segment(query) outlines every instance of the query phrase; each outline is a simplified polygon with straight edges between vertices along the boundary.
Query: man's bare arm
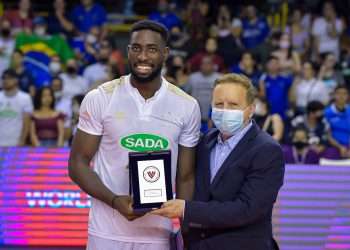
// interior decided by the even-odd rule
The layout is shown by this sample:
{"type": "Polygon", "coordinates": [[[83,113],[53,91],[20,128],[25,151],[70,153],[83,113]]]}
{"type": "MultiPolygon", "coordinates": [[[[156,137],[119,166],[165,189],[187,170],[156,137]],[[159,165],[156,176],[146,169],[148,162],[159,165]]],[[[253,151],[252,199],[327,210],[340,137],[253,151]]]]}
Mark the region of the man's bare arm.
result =
{"type": "Polygon", "coordinates": [[[69,159],[69,176],[81,189],[91,196],[106,203],[108,205],[116,209],[125,217],[129,220],[133,220],[139,216],[133,215],[131,206],[132,202],[131,197],[127,196],[119,196],[115,194],[107,187],[103,183],[100,178],[90,167],[90,163],[98,149],[101,140],[101,136],[99,136],[88,134],[78,129],[73,141],[73,142],[69,159]]]}
{"type": "Polygon", "coordinates": [[[179,145],[178,161],[178,165],[176,177],[176,190],[177,198],[187,200],[191,200],[193,195],[194,190],[195,168],[195,147],[191,148],[179,145]]]}

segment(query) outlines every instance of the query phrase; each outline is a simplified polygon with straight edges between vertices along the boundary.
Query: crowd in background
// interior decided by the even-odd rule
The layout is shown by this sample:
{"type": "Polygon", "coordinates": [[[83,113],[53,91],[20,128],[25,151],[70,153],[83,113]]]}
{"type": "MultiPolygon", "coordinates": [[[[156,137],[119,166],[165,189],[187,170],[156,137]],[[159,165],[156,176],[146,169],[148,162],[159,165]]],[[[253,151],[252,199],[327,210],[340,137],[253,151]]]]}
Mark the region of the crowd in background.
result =
{"type": "MultiPolygon", "coordinates": [[[[255,122],[264,130],[283,145],[286,161],[290,163],[317,164],[322,157],[333,159],[350,158],[350,111],[349,100],[350,78],[350,31],[345,17],[340,16],[333,2],[321,2],[320,11],[313,11],[290,1],[274,1],[268,11],[263,12],[254,5],[220,6],[213,15],[210,2],[191,0],[183,6],[163,0],[159,0],[155,9],[147,18],[163,23],[170,32],[169,42],[170,56],[162,72],[165,78],[197,99],[201,109],[203,134],[213,125],[211,118],[211,95],[215,79],[223,73],[238,73],[248,76],[257,89],[255,122]]],[[[128,72],[127,60],[122,52],[125,48],[116,48],[113,41],[118,40],[118,34],[112,34],[107,27],[107,13],[104,6],[93,0],[83,0],[71,9],[67,9],[65,0],[53,0],[52,11],[46,16],[35,15],[30,0],[20,0],[16,9],[5,9],[0,21],[0,139],[0,146],[42,146],[59,147],[69,145],[78,121],[79,107],[86,93],[104,82],[117,78],[128,72]]]]}

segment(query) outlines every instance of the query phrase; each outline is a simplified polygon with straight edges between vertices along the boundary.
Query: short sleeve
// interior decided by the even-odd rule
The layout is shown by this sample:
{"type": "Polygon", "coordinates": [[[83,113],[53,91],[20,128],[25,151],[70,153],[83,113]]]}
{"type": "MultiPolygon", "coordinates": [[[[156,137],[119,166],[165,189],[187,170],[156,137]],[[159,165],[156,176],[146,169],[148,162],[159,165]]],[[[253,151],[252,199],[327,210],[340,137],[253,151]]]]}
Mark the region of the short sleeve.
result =
{"type": "Polygon", "coordinates": [[[28,94],[26,94],[23,99],[23,112],[26,113],[32,113],[33,111],[33,104],[31,98],[28,94]]]}
{"type": "Polygon", "coordinates": [[[197,101],[196,101],[191,113],[188,117],[186,123],[185,123],[180,135],[179,142],[180,145],[186,147],[192,147],[196,146],[199,140],[200,136],[201,116],[200,109],[197,101]]]}
{"type": "Polygon", "coordinates": [[[103,97],[98,89],[94,89],[87,94],[83,100],[80,108],[79,117],[78,128],[83,131],[89,134],[96,135],[102,135],[103,131],[103,125],[102,121],[103,113],[102,115],[103,109],[103,97]]]}
{"type": "Polygon", "coordinates": [[[311,35],[317,36],[321,36],[323,34],[324,24],[320,18],[316,19],[313,23],[311,32],[313,34],[311,35]]]}

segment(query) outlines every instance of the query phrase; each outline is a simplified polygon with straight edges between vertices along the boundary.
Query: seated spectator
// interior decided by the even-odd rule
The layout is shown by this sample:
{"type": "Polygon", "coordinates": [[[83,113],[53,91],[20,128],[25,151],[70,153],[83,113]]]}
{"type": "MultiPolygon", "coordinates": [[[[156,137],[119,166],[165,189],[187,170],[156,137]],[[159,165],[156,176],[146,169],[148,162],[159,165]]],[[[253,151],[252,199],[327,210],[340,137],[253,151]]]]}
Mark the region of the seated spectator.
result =
{"type": "Polygon", "coordinates": [[[334,139],[332,146],[336,147],[340,151],[341,157],[350,157],[350,105],[348,104],[349,94],[347,88],[341,85],[336,87],[334,97],[334,103],[329,106],[325,109],[324,115],[330,125],[331,134],[334,139]]]}
{"type": "Polygon", "coordinates": [[[169,59],[168,63],[165,78],[166,76],[167,80],[179,87],[182,88],[188,81],[189,76],[186,71],[185,65],[184,58],[180,56],[174,56],[169,59]]]}
{"type": "Polygon", "coordinates": [[[64,123],[64,137],[65,145],[67,145],[67,143],[71,136],[72,132],[72,100],[69,98],[64,98],[63,95],[63,82],[61,78],[57,77],[56,77],[52,79],[51,84],[51,88],[52,88],[55,99],[55,110],[63,114],[65,118],[64,123]]]}
{"type": "Polygon", "coordinates": [[[2,19],[0,24],[0,73],[1,76],[3,72],[10,67],[10,65],[11,57],[15,47],[15,40],[12,35],[11,32],[11,26],[10,22],[6,19],[2,19]]]}
{"type": "Polygon", "coordinates": [[[292,76],[285,76],[280,74],[279,59],[273,56],[268,59],[267,68],[267,73],[262,75],[259,81],[259,96],[267,99],[270,109],[270,114],[278,113],[284,121],[287,117],[287,112],[289,108],[289,103],[288,98],[292,83],[292,76]]]}
{"type": "Polygon", "coordinates": [[[181,20],[177,17],[175,13],[171,12],[170,8],[169,10],[169,5],[168,0],[158,0],[158,10],[150,14],[148,18],[151,20],[161,23],[169,30],[170,30],[175,26],[182,26],[182,24],[181,20]]]}
{"type": "Polygon", "coordinates": [[[307,104],[306,114],[295,117],[291,122],[292,130],[302,126],[307,130],[309,141],[309,143],[316,152],[322,157],[330,159],[339,159],[339,154],[336,148],[331,147],[333,140],[332,136],[330,132],[330,127],[328,122],[324,117],[324,106],[321,102],[317,101],[312,101],[307,104]]]}
{"type": "Polygon", "coordinates": [[[60,74],[59,77],[62,79],[63,83],[63,98],[66,98],[71,99],[76,95],[85,94],[88,90],[88,83],[86,79],[78,74],[79,67],[77,61],[73,59],[70,59],[67,63],[66,72],[60,74]]]}
{"type": "Polygon", "coordinates": [[[30,116],[33,110],[32,102],[30,96],[26,93],[19,90],[18,85],[18,78],[15,71],[10,69],[3,72],[2,76],[2,80],[3,90],[0,91],[0,146],[21,146],[25,145],[29,130],[29,126],[30,116]]]}
{"type": "Polygon", "coordinates": [[[284,127],[283,122],[281,118],[277,113],[275,114],[270,114],[269,111],[269,105],[265,98],[257,98],[256,103],[256,107],[254,117],[254,119],[261,129],[271,135],[276,141],[280,142],[282,139],[284,131],[284,127]]]}
{"type": "Polygon", "coordinates": [[[335,57],[336,62],[339,57],[339,40],[343,30],[344,26],[340,18],[338,17],[332,2],[328,1],[323,4],[323,16],[316,18],[313,23],[312,28],[312,33],[314,41],[313,47],[317,49],[314,51],[318,54],[314,55],[317,59],[320,54],[328,53],[332,53],[335,57]]]}
{"type": "Polygon", "coordinates": [[[98,62],[97,62],[86,67],[83,73],[83,77],[87,80],[89,88],[93,88],[96,84],[100,84],[104,82],[108,78],[107,71],[108,64],[111,53],[112,52],[110,43],[106,40],[104,40],[101,44],[101,45],[98,51],[97,58],[98,62]]]}
{"type": "Polygon", "coordinates": [[[32,145],[38,147],[38,146],[49,147],[62,147],[64,144],[64,116],[62,113],[55,111],[55,98],[52,89],[49,87],[42,87],[37,93],[34,99],[34,111],[31,117],[30,133],[31,141],[32,145]]]}
{"type": "Polygon", "coordinates": [[[65,39],[59,35],[49,35],[47,32],[47,23],[44,17],[38,16],[33,20],[34,28],[33,34],[29,34],[23,33],[18,34],[16,38],[16,49],[21,50],[25,56],[24,65],[27,70],[30,71],[34,79],[37,88],[41,88],[42,86],[46,86],[50,84],[51,78],[50,72],[48,67],[50,63],[53,56],[58,55],[62,62],[66,63],[68,59],[73,58],[73,53],[71,49],[65,39]]]}
{"type": "Polygon", "coordinates": [[[31,1],[29,0],[22,0],[18,1],[18,9],[14,10],[7,10],[4,14],[4,18],[10,21],[12,29],[14,34],[21,32],[31,33],[32,29],[32,21],[33,15],[31,7],[31,1]]]}
{"type": "Polygon", "coordinates": [[[318,164],[319,162],[319,157],[316,151],[313,150],[308,141],[309,140],[308,135],[306,128],[302,127],[296,127],[292,134],[292,145],[284,145],[283,147],[285,162],[289,164],[318,164]]]}
{"type": "Polygon", "coordinates": [[[286,33],[288,33],[291,38],[291,45],[292,49],[301,55],[301,58],[304,58],[307,54],[310,48],[310,35],[308,29],[303,26],[302,22],[303,14],[301,10],[297,8],[293,10],[291,17],[291,21],[290,26],[286,27],[286,33]]]}
{"type": "Polygon", "coordinates": [[[251,52],[246,51],[242,53],[240,61],[238,64],[231,66],[230,70],[232,73],[243,74],[247,76],[252,82],[255,87],[258,88],[259,80],[261,76],[261,72],[257,71],[256,63],[251,52]]]}
{"type": "Polygon", "coordinates": [[[217,42],[214,38],[209,38],[206,40],[205,51],[202,51],[198,52],[191,57],[188,62],[190,72],[195,72],[199,71],[202,59],[205,57],[211,57],[211,59],[214,65],[214,70],[220,72],[224,72],[225,68],[224,62],[222,57],[217,54],[217,42]]]}
{"type": "Polygon", "coordinates": [[[322,82],[315,77],[315,70],[314,65],[308,61],[303,64],[302,69],[302,73],[301,77],[296,77],[292,87],[291,102],[295,102],[294,103],[296,107],[297,114],[301,114],[305,113],[307,104],[312,101],[320,101],[324,106],[328,104],[330,98],[328,90],[322,82]]]}
{"type": "Polygon", "coordinates": [[[49,13],[48,20],[48,33],[51,34],[55,34],[68,35],[73,32],[74,28],[74,27],[73,23],[69,20],[69,16],[66,10],[66,1],[64,0],[54,0],[53,3],[53,8],[52,13],[49,13]]]}
{"type": "Polygon", "coordinates": [[[200,107],[202,120],[202,124],[201,131],[206,132],[207,131],[209,108],[210,110],[212,99],[212,92],[214,85],[215,80],[220,76],[216,71],[213,61],[211,57],[204,57],[201,64],[200,71],[190,74],[187,84],[183,86],[186,92],[193,96],[198,102],[200,107]]]}
{"type": "Polygon", "coordinates": [[[74,25],[75,29],[82,33],[88,33],[92,27],[97,26],[103,30],[102,34],[105,35],[106,30],[105,29],[105,24],[107,19],[107,15],[104,7],[98,3],[93,0],[81,0],[81,4],[77,5],[70,14],[70,20],[74,25]]]}
{"type": "Polygon", "coordinates": [[[327,89],[330,96],[331,94],[332,96],[334,89],[335,89],[337,85],[341,85],[345,84],[343,76],[340,71],[339,72],[336,68],[336,59],[334,55],[335,54],[329,53],[325,54],[323,62],[320,69],[318,77],[323,83],[327,89]]]}
{"type": "Polygon", "coordinates": [[[21,51],[17,50],[12,54],[12,67],[15,72],[16,72],[18,79],[18,85],[20,89],[21,90],[27,93],[29,93],[32,98],[34,98],[35,94],[35,89],[36,91],[34,80],[30,72],[24,67],[23,60],[23,54],[21,51]]]}
{"type": "Polygon", "coordinates": [[[280,66],[281,74],[288,75],[294,73],[299,73],[301,69],[301,61],[300,57],[298,53],[292,50],[290,36],[286,33],[282,34],[281,35],[279,41],[279,48],[273,52],[272,51],[272,55],[278,58],[280,63],[280,66]]]}

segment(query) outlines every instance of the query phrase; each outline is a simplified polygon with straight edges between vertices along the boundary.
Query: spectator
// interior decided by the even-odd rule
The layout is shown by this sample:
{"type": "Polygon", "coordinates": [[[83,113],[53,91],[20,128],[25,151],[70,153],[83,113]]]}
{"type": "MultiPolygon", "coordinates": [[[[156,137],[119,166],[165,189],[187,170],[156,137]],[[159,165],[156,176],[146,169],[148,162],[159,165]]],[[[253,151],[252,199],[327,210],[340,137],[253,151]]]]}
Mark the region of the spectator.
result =
{"type": "Polygon", "coordinates": [[[41,16],[38,16],[33,20],[34,28],[33,34],[29,34],[23,33],[18,34],[16,38],[16,49],[20,50],[24,53],[25,57],[24,65],[27,70],[30,71],[34,79],[37,88],[49,85],[51,80],[51,75],[49,69],[49,65],[53,56],[58,55],[61,61],[65,63],[67,62],[67,60],[73,57],[73,53],[71,49],[65,39],[59,35],[49,35],[47,32],[47,22],[45,18],[41,16]]]}
{"type": "Polygon", "coordinates": [[[240,61],[238,64],[231,66],[230,70],[232,73],[243,74],[247,76],[252,82],[255,87],[258,88],[258,86],[259,80],[261,76],[261,72],[257,71],[256,63],[251,52],[247,51],[246,51],[242,53],[240,61]]]}
{"type": "Polygon", "coordinates": [[[189,76],[186,71],[185,65],[184,58],[180,56],[175,56],[170,58],[167,67],[166,72],[166,76],[167,80],[179,87],[183,88],[188,81],[189,76]]]}
{"type": "Polygon", "coordinates": [[[258,54],[260,55],[264,53],[264,44],[269,34],[270,30],[267,22],[265,18],[257,16],[256,9],[254,5],[248,5],[246,8],[246,17],[242,21],[242,43],[246,49],[254,49],[254,54],[258,54]]]}
{"type": "Polygon", "coordinates": [[[169,29],[167,30],[171,30],[174,26],[182,26],[182,23],[180,19],[174,13],[170,11],[169,7],[168,0],[158,0],[158,10],[154,12],[149,15],[149,19],[161,23],[169,29]]]}
{"type": "Polygon", "coordinates": [[[291,76],[284,76],[280,74],[279,59],[271,55],[267,63],[267,73],[262,75],[259,81],[259,93],[260,97],[266,98],[269,104],[271,114],[278,113],[284,121],[287,117],[287,111],[289,108],[289,103],[288,99],[290,92],[292,81],[293,80],[291,76]]]}
{"type": "Polygon", "coordinates": [[[93,26],[89,31],[89,32],[83,35],[76,36],[70,40],[70,45],[74,51],[75,53],[75,58],[81,62],[82,66],[83,66],[95,63],[97,59],[98,49],[100,45],[100,39],[102,35],[102,33],[101,29],[97,26],[93,26]]]}
{"type": "Polygon", "coordinates": [[[298,53],[292,50],[290,38],[290,36],[286,33],[282,34],[281,35],[279,41],[279,46],[278,50],[274,51],[272,55],[278,58],[280,63],[280,69],[282,74],[287,75],[294,73],[299,73],[301,69],[301,61],[300,57],[298,53]]]}
{"type": "Polygon", "coordinates": [[[172,56],[179,56],[183,57],[187,59],[191,53],[192,51],[191,43],[189,35],[179,26],[175,26],[170,30],[169,43],[170,50],[169,55],[172,56]]]}
{"type": "Polygon", "coordinates": [[[321,66],[318,77],[324,84],[328,91],[329,96],[330,95],[334,93],[333,92],[337,85],[341,85],[345,84],[343,76],[340,71],[339,71],[335,68],[336,66],[336,60],[335,56],[331,53],[326,53],[328,54],[325,54],[324,60],[321,66]]]}
{"type": "Polygon", "coordinates": [[[286,145],[283,147],[285,159],[285,162],[289,164],[318,164],[319,162],[319,157],[317,153],[312,148],[309,144],[307,130],[303,127],[298,127],[293,131],[292,136],[292,145],[286,145]]]}
{"type": "Polygon", "coordinates": [[[78,69],[79,71],[78,65],[76,60],[72,59],[67,62],[66,72],[60,74],[60,78],[62,79],[63,83],[63,97],[65,98],[72,99],[75,95],[84,94],[87,92],[88,88],[88,84],[87,80],[78,74],[78,69]]]}
{"type": "Polygon", "coordinates": [[[52,13],[49,14],[48,19],[48,33],[50,34],[54,34],[69,35],[74,30],[74,26],[72,22],[70,22],[69,17],[66,10],[66,1],[64,0],[54,0],[53,3],[53,8],[52,13]]]}
{"type": "Polygon", "coordinates": [[[335,159],[339,158],[339,154],[336,148],[329,147],[331,146],[334,139],[332,137],[329,124],[324,117],[324,106],[321,102],[317,101],[312,101],[307,104],[306,114],[297,116],[291,121],[292,130],[302,126],[307,130],[309,141],[309,143],[316,152],[325,158],[330,158],[335,159]]]}
{"type": "Polygon", "coordinates": [[[198,43],[203,41],[207,28],[209,25],[208,14],[209,16],[209,3],[205,1],[197,0],[190,0],[188,4],[187,5],[185,12],[186,20],[187,27],[186,27],[190,36],[190,40],[195,44],[199,44],[198,43]]]}
{"type": "Polygon", "coordinates": [[[64,125],[64,136],[65,146],[67,141],[70,139],[72,132],[72,100],[69,98],[64,98],[63,95],[63,83],[62,79],[58,77],[54,77],[51,82],[51,87],[53,91],[55,99],[55,110],[61,113],[65,116],[64,125]]]}
{"type": "Polygon", "coordinates": [[[103,30],[102,34],[105,35],[105,25],[107,17],[106,12],[103,6],[93,0],[81,0],[81,4],[76,6],[72,11],[70,15],[70,20],[74,23],[75,29],[82,33],[88,33],[92,27],[97,26],[103,30]]]}
{"type": "Polygon", "coordinates": [[[34,99],[34,111],[31,117],[30,134],[32,145],[38,147],[38,146],[49,147],[62,147],[64,144],[64,116],[62,113],[55,111],[55,98],[52,89],[49,87],[42,87],[37,93],[34,99]]]}
{"type": "Polygon", "coordinates": [[[277,113],[275,114],[270,114],[269,109],[269,105],[266,99],[262,98],[257,98],[256,101],[256,107],[255,111],[254,118],[259,127],[264,131],[271,135],[276,141],[280,142],[282,139],[284,131],[284,127],[283,122],[281,118],[277,113]]]}
{"type": "Polygon", "coordinates": [[[201,67],[199,72],[192,73],[189,77],[188,82],[184,87],[185,90],[195,98],[196,98],[199,103],[200,109],[201,111],[202,123],[201,132],[207,132],[209,110],[211,106],[212,92],[214,85],[215,80],[220,76],[219,73],[216,72],[214,63],[212,58],[207,56],[202,59],[201,67]]]}
{"type": "Polygon", "coordinates": [[[52,57],[49,66],[49,70],[51,77],[57,77],[62,71],[62,64],[59,56],[57,55],[56,55],[52,57]]]}
{"type": "Polygon", "coordinates": [[[294,9],[292,13],[290,26],[286,27],[286,33],[290,34],[291,40],[291,46],[293,50],[300,54],[302,58],[307,55],[308,51],[310,48],[310,37],[309,30],[308,30],[303,26],[302,22],[303,14],[301,10],[301,9],[296,8],[298,9],[294,9]]]}
{"type": "MultiPolygon", "coordinates": [[[[112,70],[114,71],[119,75],[124,75],[126,70],[125,69],[125,60],[122,52],[120,49],[119,50],[115,44],[108,42],[110,43],[112,47],[112,51],[109,60],[110,64],[116,69],[112,70]]],[[[113,79],[115,79],[114,77],[113,79]]]]}
{"type": "Polygon", "coordinates": [[[211,27],[212,32],[211,36],[217,38],[218,48],[217,52],[224,60],[225,65],[231,65],[238,62],[241,49],[242,49],[241,45],[234,35],[232,31],[231,16],[229,9],[226,5],[222,5],[219,7],[219,11],[216,24],[211,27]]]}
{"type": "Polygon", "coordinates": [[[0,93],[0,146],[21,146],[25,145],[29,130],[29,120],[30,114],[33,110],[32,102],[30,96],[26,93],[22,92],[18,87],[18,80],[15,70],[9,69],[4,71],[2,75],[3,89],[0,93]]]}
{"type": "Polygon", "coordinates": [[[211,57],[211,59],[214,65],[214,70],[219,72],[223,72],[225,69],[223,58],[217,54],[217,41],[213,38],[209,38],[206,40],[205,51],[201,51],[196,53],[194,56],[189,59],[188,63],[190,71],[191,72],[195,72],[199,71],[203,57],[211,57]]]}
{"type": "Polygon", "coordinates": [[[314,44],[315,52],[317,52],[316,59],[320,54],[327,53],[331,53],[335,55],[337,61],[339,57],[339,39],[344,27],[342,22],[340,18],[338,18],[334,7],[332,3],[328,1],[324,3],[323,8],[323,16],[316,18],[312,26],[312,33],[314,40],[314,44]]]}
{"type": "Polygon", "coordinates": [[[328,90],[322,82],[315,77],[315,70],[314,65],[308,61],[303,64],[302,69],[302,77],[296,77],[294,82],[292,88],[291,102],[295,103],[297,113],[300,114],[306,112],[306,107],[308,103],[315,100],[319,101],[325,105],[329,104],[328,103],[330,98],[328,90]]]}
{"type": "Polygon", "coordinates": [[[87,81],[89,86],[89,89],[97,85],[95,84],[100,84],[108,78],[107,71],[107,65],[109,61],[109,58],[111,54],[111,46],[107,40],[104,40],[101,44],[100,49],[99,47],[97,58],[98,58],[98,62],[90,65],[86,67],[84,71],[83,76],[87,81]]]}
{"type": "Polygon", "coordinates": [[[9,68],[11,59],[11,56],[14,50],[15,46],[15,41],[11,33],[11,26],[10,22],[6,19],[2,19],[0,25],[1,32],[0,35],[0,76],[7,69],[9,68]]]}
{"type": "Polygon", "coordinates": [[[324,113],[325,117],[330,125],[331,134],[334,139],[331,145],[335,147],[339,150],[341,157],[350,157],[349,145],[350,141],[350,107],[348,103],[349,96],[347,88],[341,85],[335,88],[334,103],[327,107],[324,113]]]}
{"type": "Polygon", "coordinates": [[[20,0],[18,3],[18,9],[14,10],[9,10],[5,12],[4,17],[6,19],[10,21],[12,30],[14,34],[21,32],[31,33],[32,29],[32,21],[33,15],[31,7],[31,1],[29,0],[20,0]]]}
{"type": "Polygon", "coordinates": [[[32,98],[34,97],[36,89],[35,87],[34,80],[30,72],[24,67],[23,60],[23,53],[16,49],[12,55],[12,67],[15,72],[16,72],[18,80],[18,85],[20,89],[21,90],[27,93],[29,93],[32,98]]]}

